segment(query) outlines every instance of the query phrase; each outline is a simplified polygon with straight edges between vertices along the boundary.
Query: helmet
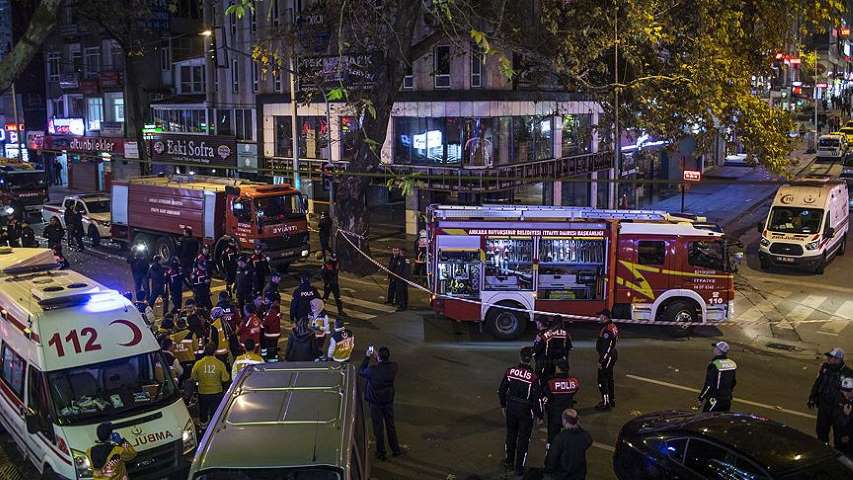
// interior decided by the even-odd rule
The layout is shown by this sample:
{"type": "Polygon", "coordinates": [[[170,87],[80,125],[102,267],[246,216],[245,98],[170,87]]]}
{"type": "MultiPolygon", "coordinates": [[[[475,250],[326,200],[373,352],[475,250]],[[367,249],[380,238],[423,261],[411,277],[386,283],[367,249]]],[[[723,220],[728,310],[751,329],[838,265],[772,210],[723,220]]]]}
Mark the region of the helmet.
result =
{"type": "Polygon", "coordinates": [[[844,377],[841,381],[841,389],[844,390],[849,391],[853,391],[853,377],[844,377]]]}
{"type": "Polygon", "coordinates": [[[211,319],[216,319],[223,315],[223,309],[220,307],[215,307],[211,310],[210,315],[211,319]]]}

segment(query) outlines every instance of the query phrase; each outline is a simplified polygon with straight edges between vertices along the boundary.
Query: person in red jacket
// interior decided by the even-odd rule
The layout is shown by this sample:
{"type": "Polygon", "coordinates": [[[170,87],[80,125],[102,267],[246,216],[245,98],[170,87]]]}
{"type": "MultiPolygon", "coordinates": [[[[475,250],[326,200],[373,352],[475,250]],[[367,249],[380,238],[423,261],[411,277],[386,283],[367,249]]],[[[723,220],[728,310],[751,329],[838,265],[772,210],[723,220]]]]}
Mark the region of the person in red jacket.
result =
{"type": "Polygon", "coordinates": [[[245,345],[246,339],[252,338],[256,345],[260,344],[262,322],[258,316],[255,306],[252,304],[247,304],[244,308],[244,317],[239,326],[238,331],[239,340],[241,344],[245,345]]]}
{"type": "Polygon", "coordinates": [[[280,295],[276,292],[267,296],[270,304],[264,317],[263,326],[263,334],[261,351],[261,355],[267,361],[277,361],[277,356],[278,342],[281,334],[280,295]]]}

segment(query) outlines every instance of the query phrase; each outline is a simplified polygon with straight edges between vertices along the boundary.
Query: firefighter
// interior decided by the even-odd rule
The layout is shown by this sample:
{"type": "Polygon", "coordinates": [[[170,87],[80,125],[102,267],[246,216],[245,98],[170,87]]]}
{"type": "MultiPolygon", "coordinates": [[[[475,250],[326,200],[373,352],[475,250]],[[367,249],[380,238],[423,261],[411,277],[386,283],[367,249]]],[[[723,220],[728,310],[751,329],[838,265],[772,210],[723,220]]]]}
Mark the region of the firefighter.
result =
{"type": "Polygon", "coordinates": [[[147,284],[149,264],[146,258],[144,250],[135,245],[131,250],[130,254],[127,258],[127,262],[130,267],[134,283],[134,290],[137,301],[147,299],[147,284]]]}
{"type": "Polygon", "coordinates": [[[335,321],[335,330],[330,339],[327,353],[327,357],[333,361],[341,363],[349,361],[354,347],[355,340],[353,332],[344,326],[342,319],[338,318],[335,321]]]}
{"type": "Polygon", "coordinates": [[[538,377],[531,367],[532,355],[532,347],[525,347],[520,350],[520,364],[507,369],[502,379],[498,392],[501,407],[506,419],[507,434],[505,444],[505,456],[504,465],[508,468],[512,468],[518,476],[523,476],[531,433],[536,419],[542,420],[542,407],[538,377]]]}
{"type": "Polygon", "coordinates": [[[250,263],[253,273],[253,293],[256,295],[261,294],[266,284],[266,279],[270,272],[269,260],[267,256],[263,254],[261,243],[257,243],[254,248],[254,252],[250,258],[250,263]]]}
{"type": "Polygon", "coordinates": [[[614,376],[614,367],[618,357],[617,344],[619,333],[618,327],[611,320],[609,310],[604,309],[599,315],[599,321],[602,325],[596,344],[596,349],[598,353],[598,364],[597,381],[599,390],[602,396],[601,402],[594,407],[599,410],[608,410],[615,407],[614,376]]]}
{"type": "Polygon", "coordinates": [[[270,298],[272,293],[278,294],[281,277],[280,273],[277,271],[271,273],[269,281],[263,289],[262,294],[263,298],[270,298]]]}
{"type": "MultiPolygon", "coordinates": [[[[188,286],[188,282],[185,276],[179,260],[177,257],[172,257],[170,265],[166,273],[168,294],[174,309],[173,311],[177,311],[183,302],[182,297],[185,284],[188,286]]],[[[168,311],[164,306],[164,312],[168,311]]]]}
{"type": "Polygon", "coordinates": [[[57,256],[62,256],[62,240],[65,235],[65,232],[58,218],[56,217],[52,217],[42,233],[43,237],[47,240],[48,248],[54,249],[57,256]]]}
{"type": "Polygon", "coordinates": [[[237,266],[239,255],[237,247],[234,240],[230,239],[225,245],[222,251],[221,258],[221,270],[222,270],[226,287],[226,291],[229,296],[234,295],[234,285],[236,278],[237,266]]]}
{"type": "Polygon", "coordinates": [[[808,407],[813,408],[817,405],[817,412],[816,431],[818,439],[828,444],[832,421],[832,411],[838,399],[841,380],[844,377],[853,377],[853,371],[845,365],[844,360],[845,353],[843,349],[836,347],[825,353],[825,362],[821,365],[818,376],[812,386],[808,402],[808,407]]]}
{"type": "Polygon", "coordinates": [[[242,311],[246,304],[250,303],[253,297],[253,280],[254,276],[250,265],[245,256],[239,256],[237,263],[237,268],[235,278],[235,292],[238,308],[242,311]]]}
{"type": "Polygon", "coordinates": [[[195,353],[198,348],[199,338],[188,328],[186,320],[182,317],[179,317],[176,322],[175,331],[169,337],[175,345],[174,354],[181,365],[183,369],[183,375],[178,379],[181,381],[185,380],[191,370],[195,360],[195,353]]]}
{"type": "Polygon", "coordinates": [[[278,358],[278,342],[281,335],[281,323],[280,304],[281,298],[279,292],[270,292],[266,298],[269,302],[269,306],[263,317],[263,333],[261,347],[261,356],[267,361],[276,361],[278,358]]]}
{"type": "Polygon", "coordinates": [[[571,338],[568,332],[564,327],[561,318],[555,317],[549,322],[545,319],[538,320],[539,332],[534,340],[533,349],[537,374],[543,382],[555,374],[556,369],[555,367],[558,360],[565,359],[568,363],[568,358],[569,352],[572,348],[571,338]]]}
{"type": "Polygon", "coordinates": [[[193,231],[191,227],[187,226],[184,229],[184,233],[179,242],[179,251],[178,255],[184,272],[192,272],[193,262],[197,255],[199,250],[199,241],[193,237],[193,231]]]}
{"type": "Polygon", "coordinates": [[[338,316],[344,316],[343,305],[340,297],[339,274],[339,265],[336,254],[332,253],[324,262],[322,268],[322,276],[324,284],[323,302],[328,301],[330,294],[334,296],[338,312],[338,316]]]}
{"type": "Polygon", "coordinates": [[[162,297],[163,305],[163,313],[169,312],[169,302],[165,292],[167,279],[166,272],[161,262],[162,259],[160,255],[155,255],[152,260],[148,270],[146,282],[148,289],[148,303],[153,309],[157,299],[162,297]]]}
{"type": "Polygon", "coordinates": [[[703,405],[703,412],[717,411],[726,412],[730,410],[733,394],[733,390],[736,384],[736,363],[727,357],[729,346],[727,342],[721,341],[712,343],[714,356],[707,368],[705,381],[698,398],[698,402],[703,405]]]}
{"type": "Polygon", "coordinates": [[[560,432],[562,424],[561,416],[563,411],[574,407],[575,402],[574,397],[577,393],[580,387],[580,381],[575,377],[570,375],[569,370],[569,363],[567,359],[562,358],[556,361],[557,373],[545,381],[545,388],[543,392],[543,396],[545,407],[547,414],[547,439],[546,448],[553,442],[556,435],[560,432]]]}
{"type": "Polygon", "coordinates": [[[218,298],[218,302],[216,306],[222,310],[222,315],[223,327],[225,331],[229,345],[229,349],[233,357],[238,356],[242,350],[236,335],[237,327],[239,320],[239,310],[231,303],[231,297],[224,291],[219,293],[218,298]]]}
{"type": "Polygon", "coordinates": [[[207,271],[207,263],[204,261],[199,261],[194,268],[192,276],[192,288],[194,297],[196,304],[209,310],[212,309],[212,305],[210,297],[210,285],[211,281],[207,271]]]}
{"type": "Polygon", "coordinates": [[[305,318],[310,316],[310,303],[313,299],[320,298],[319,292],[310,284],[310,277],[307,273],[303,273],[300,278],[300,285],[293,291],[290,309],[290,314],[291,322],[295,323],[298,319],[305,318]]]}
{"type": "Polygon", "coordinates": [[[28,248],[36,248],[40,246],[36,238],[35,233],[31,226],[26,222],[21,223],[21,242],[23,247],[28,248]]]}
{"type": "Polygon", "coordinates": [[[252,302],[244,306],[244,314],[239,326],[238,327],[238,334],[240,343],[245,346],[246,340],[250,338],[253,340],[256,345],[259,345],[261,336],[262,323],[260,319],[257,315],[257,310],[252,302]]]}
{"type": "Polygon", "coordinates": [[[205,270],[209,272],[209,246],[206,244],[202,244],[200,250],[200,251],[193,261],[193,266],[194,268],[199,265],[203,265],[205,270]]]}

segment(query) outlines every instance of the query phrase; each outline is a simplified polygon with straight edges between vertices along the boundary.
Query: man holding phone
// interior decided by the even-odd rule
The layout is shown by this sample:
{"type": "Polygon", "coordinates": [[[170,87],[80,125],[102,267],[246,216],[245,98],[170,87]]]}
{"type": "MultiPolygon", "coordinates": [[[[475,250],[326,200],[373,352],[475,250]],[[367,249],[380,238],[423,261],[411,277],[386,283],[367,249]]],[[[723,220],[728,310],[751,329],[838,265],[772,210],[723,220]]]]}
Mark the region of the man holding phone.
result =
{"type": "Polygon", "coordinates": [[[376,458],[381,461],[386,460],[385,437],[386,429],[388,436],[388,440],[393,456],[398,456],[402,454],[397,436],[394,418],[393,405],[395,394],[394,382],[398,368],[397,364],[390,361],[390,350],[384,346],[375,351],[373,345],[369,345],[358,373],[368,381],[365,391],[365,400],[369,403],[376,447],[376,458]],[[369,364],[371,357],[375,358],[377,363],[373,365],[369,364]]]}

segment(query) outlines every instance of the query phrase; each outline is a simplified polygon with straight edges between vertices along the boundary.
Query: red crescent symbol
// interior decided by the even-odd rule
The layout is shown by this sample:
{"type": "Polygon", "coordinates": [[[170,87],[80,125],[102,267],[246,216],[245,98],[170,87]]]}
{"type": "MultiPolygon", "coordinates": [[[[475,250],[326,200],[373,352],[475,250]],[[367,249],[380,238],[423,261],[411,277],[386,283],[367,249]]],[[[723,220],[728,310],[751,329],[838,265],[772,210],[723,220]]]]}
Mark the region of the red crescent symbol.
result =
{"type": "Polygon", "coordinates": [[[111,321],[110,325],[120,323],[127,326],[132,331],[133,335],[132,339],[127,343],[122,343],[118,345],[129,347],[137,345],[141,342],[143,337],[142,332],[139,327],[132,322],[128,320],[122,319],[111,321]]]}

